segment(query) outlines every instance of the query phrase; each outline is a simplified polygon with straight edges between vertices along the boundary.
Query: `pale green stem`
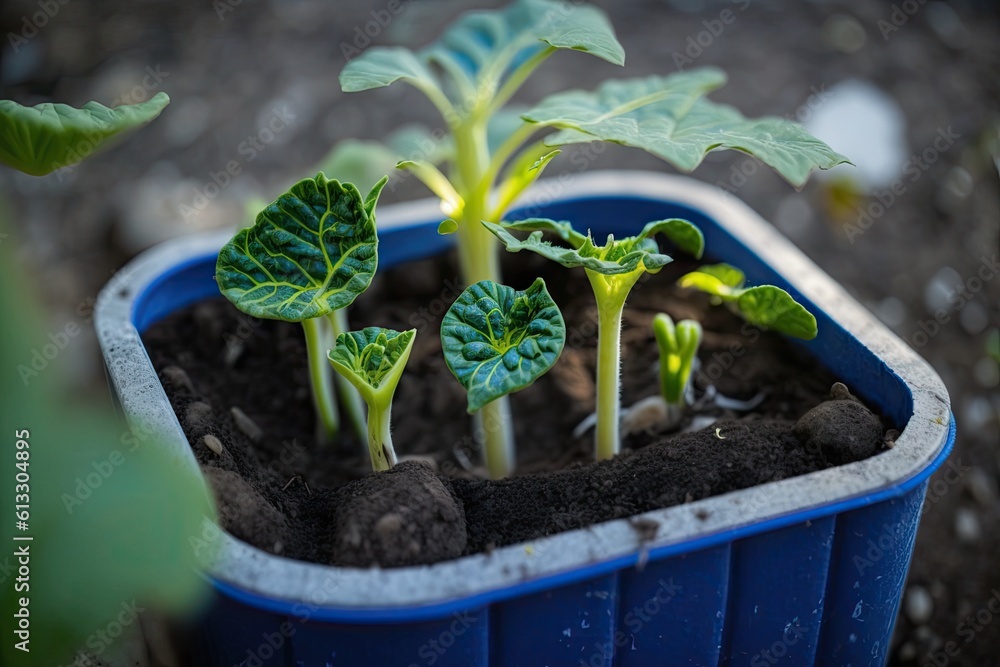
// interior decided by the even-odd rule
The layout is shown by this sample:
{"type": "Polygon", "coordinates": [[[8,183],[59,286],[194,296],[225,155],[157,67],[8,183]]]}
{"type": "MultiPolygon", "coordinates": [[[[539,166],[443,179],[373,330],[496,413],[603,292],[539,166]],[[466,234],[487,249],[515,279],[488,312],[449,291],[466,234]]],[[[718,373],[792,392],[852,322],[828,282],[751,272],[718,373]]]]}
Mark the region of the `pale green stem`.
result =
{"type": "Polygon", "coordinates": [[[587,270],[586,272],[594,290],[598,312],[598,350],[596,387],[597,417],[595,447],[597,460],[611,459],[620,449],[620,364],[622,312],[629,292],[642,273],[641,270],[631,274],[616,276],[605,276],[587,270]]]}
{"type": "Polygon", "coordinates": [[[556,51],[556,47],[548,46],[524,62],[510,75],[496,94],[490,105],[487,116],[491,116],[505,105],[541,63],[556,51]]]}
{"type": "MultiPolygon", "coordinates": [[[[355,433],[360,440],[364,441],[366,434],[366,421],[364,400],[356,388],[341,374],[335,373],[340,400],[355,433]]],[[[327,317],[330,327],[334,344],[338,336],[349,331],[346,307],[331,312],[327,317]]],[[[327,373],[332,371],[327,363],[327,373]]]]}
{"type": "MultiPolygon", "coordinates": [[[[485,126],[475,124],[455,130],[457,178],[465,191],[460,192],[465,202],[458,228],[458,249],[463,282],[468,286],[483,280],[500,281],[498,246],[494,236],[481,224],[486,212],[490,183],[483,183],[482,178],[490,163],[485,126]]],[[[502,397],[484,406],[476,415],[474,423],[477,440],[484,452],[491,478],[498,479],[508,476],[512,472],[514,457],[514,444],[508,397],[502,397]]]]}
{"type": "Polygon", "coordinates": [[[322,444],[329,444],[336,436],[339,430],[339,419],[337,411],[333,381],[327,355],[328,350],[332,347],[328,322],[323,318],[315,318],[302,321],[306,340],[308,364],[314,406],[317,417],[317,441],[322,444]]]}
{"type": "Polygon", "coordinates": [[[368,408],[367,426],[369,453],[373,470],[377,472],[388,470],[398,462],[395,454],[391,437],[391,401],[386,401],[384,405],[378,400],[374,400],[369,403],[368,408]]]}
{"type": "Polygon", "coordinates": [[[596,456],[598,460],[610,459],[620,450],[619,422],[620,398],[620,348],[622,308],[602,308],[599,302],[598,310],[597,409],[596,442],[596,456]]]}

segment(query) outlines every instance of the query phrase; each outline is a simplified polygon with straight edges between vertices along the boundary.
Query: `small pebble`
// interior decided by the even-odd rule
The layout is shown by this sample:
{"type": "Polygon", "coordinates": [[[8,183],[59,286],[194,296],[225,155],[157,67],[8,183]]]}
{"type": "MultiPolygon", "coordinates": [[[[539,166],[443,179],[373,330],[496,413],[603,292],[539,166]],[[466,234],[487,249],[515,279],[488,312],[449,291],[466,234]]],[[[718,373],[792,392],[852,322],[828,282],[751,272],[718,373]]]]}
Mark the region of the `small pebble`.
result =
{"type": "Polygon", "coordinates": [[[259,442],[263,436],[263,430],[248,416],[238,407],[232,407],[231,412],[237,428],[250,438],[254,442],[259,442]]]}
{"type": "Polygon", "coordinates": [[[907,589],[904,601],[904,611],[908,619],[915,625],[920,626],[925,624],[932,618],[934,607],[933,599],[927,589],[919,585],[912,585],[907,589]]]}
{"type": "Polygon", "coordinates": [[[222,455],[223,451],[223,446],[220,440],[215,435],[208,434],[203,437],[203,444],[217,455],[222,455]]]}
{"type": "Polygon", "coordinates": [[[190,429],[198,429],[209,425],[209,422],[212,416],[212,409],[209,404],[201,401],[195,401],[188,406],[185,412],[185,424],[190,429]]]}
{"type": "Polygon", "coordinates": [[[955,518],[955,530],[956,536],[961,543],[972,544],[978,542],[981,538],[982,534],[981,525],[978,516],[975,511],[969,508],[960,508],[956,511],[955,518]]]}
{"type": "Polygon", "coordinates": [[[186,372],[181,368],[177,366],[166,366],[161,372],[164,378],[176,388],[182,388],[193,394],[195,393],[192,381],[186,372]]]}

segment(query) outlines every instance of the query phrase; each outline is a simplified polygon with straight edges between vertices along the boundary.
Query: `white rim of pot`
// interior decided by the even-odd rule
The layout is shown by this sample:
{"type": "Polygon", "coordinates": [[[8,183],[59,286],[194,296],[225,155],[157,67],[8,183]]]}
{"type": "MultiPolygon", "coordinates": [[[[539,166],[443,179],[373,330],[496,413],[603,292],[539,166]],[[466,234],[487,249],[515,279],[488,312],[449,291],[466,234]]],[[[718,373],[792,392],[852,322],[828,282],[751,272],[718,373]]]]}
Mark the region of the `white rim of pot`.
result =
{"type": "MultiPolygon", "coordinates": [[[[219,552],[206,571],[211,578],[249,594],[285,603],[308,602],[309,609],[350,608],[358,611],[447,604],[458,599],[485,596],[535,580],[550,579],[589,566],[639,559],[693,542],[705,546],[734,539],[732,532],[765,522],[778,526],[785,516],[791,523],[804,521],[802,514],[854,499],[890,489],[918,475],[942,452],[952,427],[949,396],[940,378],[922,358],[876,319],[782,235],[745,204],[722,190],[688,177],[637,171],[601,171],[577,176],[568,184],[541,181],[518,205],[531,204],[540,193],[560,189],[556,201],[612,195],[632,195],[672,201],[702,211],[772,267],[883,362],[873,373],[891,373],[902,379],[912,395],[913,414],[891,449],[870,459],[639,515],[659,525],[655,539],[643,541],[629,519],[616,520],[438,564],[382,570],[332,567],[275,556],[217,531],[219,552]]],[[[111,281],[98,298],[95,323],[108,368],[130,423],[147,425],[165,434],[166,444],[184,465],[199,467],[131,320],[134,302],[168,266],[218,251],[234,232],[225,230],[177,239],[157,246],[136,258],[111,281]]],[[[380,230],[433,220],[440,212],[438,200],[430,199],[383,207],[377,213],[380,230]]]]}

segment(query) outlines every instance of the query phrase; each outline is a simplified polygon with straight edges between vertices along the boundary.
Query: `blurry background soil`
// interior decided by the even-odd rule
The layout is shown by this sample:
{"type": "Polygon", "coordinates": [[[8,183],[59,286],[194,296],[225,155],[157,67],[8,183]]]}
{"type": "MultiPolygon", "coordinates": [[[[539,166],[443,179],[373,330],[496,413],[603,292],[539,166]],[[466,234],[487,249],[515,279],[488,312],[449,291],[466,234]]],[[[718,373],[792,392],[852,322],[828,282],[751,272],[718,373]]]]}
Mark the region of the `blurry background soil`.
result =
{"type": "MultiPolygon", "coordinates": [[[[605,77],[673,73],[679,67],[719,65],[732,79],[713,99],[737,104],[749,115],[773,114],[800,119],[860,166],[815,179],[799,194],[769,171],[737,153],[712,154],[695,177],[724,185],[768,219],[933,364],[949,388],[960,429],[951,477],[940,472],[924,515],[892,656],[892,664],[923,664],[953,640],[961,651],[949,665],[995,665],[1000,644],[1000,623],[963,625],[1000,590],[1000,502],[997,491],[1000,462],[1000,368],[987,354],[987,339],[1000,320],[1000,281],[988,260],[997,254],[1000,223],[1000,22],[994,2],[790,2],[684,0],[628,2],[603,1],[629,57],[625,71],[581,54],[558,54],[529,82],[519,99],[531,103],[544,92],[569,87],[590,88],[605,77]]],[[[1,7],[0,96],[25,103],[139,102],[164,89],[174,100],[160,118],[124,144],[72,170],[39,179],[0,169],[0,215],[10,217],[22,260],[33,269],[30,286],[47,304],[53,334],[74,323],[84,329],[57,360],[81,391],[103,390],[106,382],[90,326],[92,304],[104,282],[136,253],[166,238],[241,222],[248,197],[272,198],[294,181],[312,173],[332,143],[345,138],[376,138],[408,119],[441,126],[421,97],[405,85],[350,96],[340,92],[336,77],[352,49],[401,42],[415,47],[428,41],[464,5],[442,0],[409,0],[383,28],[370,12],[386,17],[387,1],[331,2],[296,0],[175,0],[51,2],[48,17],[37,0],[16,0],[1,7]],[[235,162],[236,176],[220,176],[235,162]]],[[[600,146],[571,149],[547,173],[621,167],[671,172],[672,168],[640,151],[600,146]]],[[[415,182],[403,180],[383,201],[399,201],[426,194],[415,182]]]]}

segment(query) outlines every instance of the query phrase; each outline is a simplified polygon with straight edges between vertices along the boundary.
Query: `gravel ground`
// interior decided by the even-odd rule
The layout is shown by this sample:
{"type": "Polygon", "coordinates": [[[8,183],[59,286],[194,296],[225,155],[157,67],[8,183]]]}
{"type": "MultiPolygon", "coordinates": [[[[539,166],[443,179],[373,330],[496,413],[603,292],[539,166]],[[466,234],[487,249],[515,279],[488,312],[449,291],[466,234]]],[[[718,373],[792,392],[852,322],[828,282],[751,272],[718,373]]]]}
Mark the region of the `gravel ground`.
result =
{"type": "MultiPolygon", "coordinates": [[[[746,160],[730,153],[711,156],[695,175],[703,180],[727,184],[930,361],[948,385],[960,430],[953,458],[960,473],[936,475],[939,491],[926,506],[890,664],[1000,665],[1000,623],[985,623],[987,605],[1000,587],[995,555],[1000,549],[1000,447],[1000,368],[986,354],[987,337],[1000,323],[1000,283],[988,260],[998,252],[1000,128],[1000,20],[992,3],[905,1],[893,6],[864,2],[708,2],[697,0],[602,2],[628,52],[628,76],[673,72],[682,55],[694,61],[681,66],[719,65],[732,80],[714,99],[737,104],[749,115],[776,114],[816,123],[838,100],[837,83],[863,79],[887,99],[879,108],[897,116],[877,139],[899,138],[902,151],[866,149],[888,159],[888,179],[817,178],[799,194],[762,168],[744,179],[736,171],[746,160]],[[953,137],[916,171],[907,172],[940,135],[953,137]],[[915,173],[889,203],[891,181],[915,173]],[[871,222],[859,217],[858,206],[872,213],[871,222]],[[948,320],[935,325],[935,313],[942,309],[948,320]],[[941,662],[947,647],[959,653],[941,662]],[[725,9],[734,20],[718,23],[725,9]]],[[[37,179],[1,170],[1,209],[11,218],[23,260],[35,269],[33,286],[49,305],[51,331],[89,322],[90,305],[104,282],[135,253],[166,238],[239,222],[247,197],[271,198],[315,167],[332,143],[348,137],[375,138],[408,119],[436,124],[428,104],[405,86],[350,96],[340,93],[336,77],[345,61],[342,45],[350,45],[386,2],[323,3],[300,0],[148,0],[132,3],[69,0],[48,18],[32,0],[3,3],[0,20],[5,38],[0,63],[1,96],[27,103],[54,100],[79,105],[88,100],[138,102],[163,89],[174,99],[160,119],[128,141],[71,172],[37,179]],[[214,197],[213,179],[232,161],[240,170],[214,197]]],[[[373,30],[373,44],[422,44],[456,13],[458,2],[410,0],[386,27],[373,30]]],[[[521,93],[525,103],[554,88],[590,87],[605,77],[621,75],[616,67],[576,54],[559,54],[521,93]]],[[[87,326],[58,360],[81,390],[105,385],[96,346],[87,326]]],[[[670,170],[664,163],[638,152],[609,147],[591,166],[670,170]]],[[[424,194],[406,182],[385,199],[400,200],[424,194]]],[[[858,126],[874,115],[861,111],[858,126]]]]}

